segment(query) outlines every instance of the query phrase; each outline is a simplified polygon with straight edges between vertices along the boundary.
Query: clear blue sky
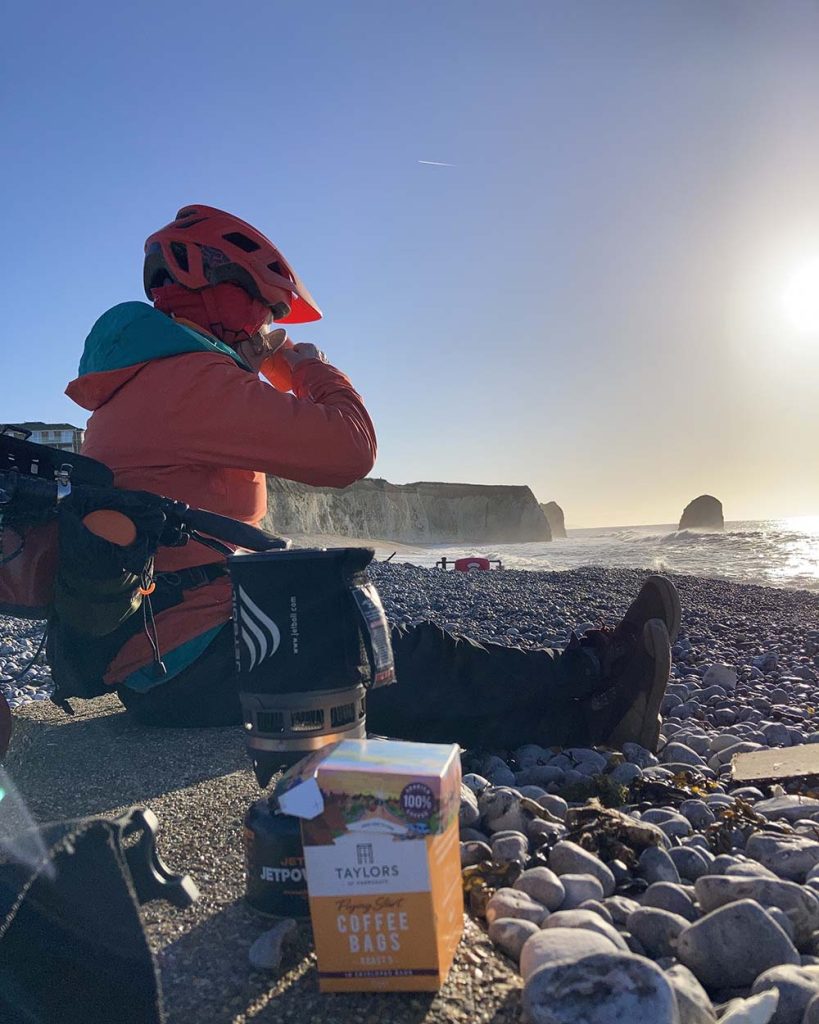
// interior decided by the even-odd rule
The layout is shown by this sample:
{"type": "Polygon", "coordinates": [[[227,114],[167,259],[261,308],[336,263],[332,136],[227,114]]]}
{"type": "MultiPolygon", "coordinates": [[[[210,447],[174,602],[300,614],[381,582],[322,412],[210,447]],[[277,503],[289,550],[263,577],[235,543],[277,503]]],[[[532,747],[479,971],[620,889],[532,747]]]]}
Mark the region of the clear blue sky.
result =
{"type": "Polygon", "coordinates": [[[819,513],[818,323],[796,328],[779,306],[790,279],[819,255],[819,4],[805,0],[564,0],[361,2],[40,3],[35,0],[5,11],[2,42],[3,372],[0,421],[85,418],[63,395],[93,321],[111,304],[141,297],[142,242],[183,204],[205,201],[249,219],[281,245],[325,311],[325,321],[290,333],[321,345],[364,394],[380,435],[378,474],[396,482],[424,479],[530,484],[540,500],[558,499],[571,526],[673,521],[689,498],[708,490],[722,498],[729,519],[819,513]]]}

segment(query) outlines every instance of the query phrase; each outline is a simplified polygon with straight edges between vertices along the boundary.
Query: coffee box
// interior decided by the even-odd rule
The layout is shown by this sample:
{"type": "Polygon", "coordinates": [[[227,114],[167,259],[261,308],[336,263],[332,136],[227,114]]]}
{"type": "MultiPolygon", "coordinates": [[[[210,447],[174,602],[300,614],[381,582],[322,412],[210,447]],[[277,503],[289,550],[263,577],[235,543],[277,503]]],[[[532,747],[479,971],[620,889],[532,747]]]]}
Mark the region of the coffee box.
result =
{"type": "Polygon", "coordinates": [[[344,740],[316,752],[285,773],[275,792],[281,812],[301,818],[303,849],[321,992],[438,990],[447,975],[464,926],[458,827],[461,773],[458,746],[378,740],[344,740]]]}

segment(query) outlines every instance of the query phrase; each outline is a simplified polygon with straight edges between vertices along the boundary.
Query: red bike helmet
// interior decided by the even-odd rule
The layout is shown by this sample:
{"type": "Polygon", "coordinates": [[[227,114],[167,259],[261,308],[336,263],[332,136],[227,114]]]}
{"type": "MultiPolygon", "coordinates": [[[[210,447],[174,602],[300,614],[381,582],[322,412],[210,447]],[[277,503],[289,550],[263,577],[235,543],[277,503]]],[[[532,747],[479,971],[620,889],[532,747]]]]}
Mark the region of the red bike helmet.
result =
{"type": "Polygon", "coordinates": [[[147,297],[153,299],[152,290],[170,280],[192,290],[199,290],[224,282],[236,283],[272,309],[276,321],[283,323],[303,323],[321,319],[322,314],[309,292],[277,248],[261,233],[238,217],[209,206],[194,205],[181,208],[173,221],[150,236],[145,242],[144,286],[147,297]]]}

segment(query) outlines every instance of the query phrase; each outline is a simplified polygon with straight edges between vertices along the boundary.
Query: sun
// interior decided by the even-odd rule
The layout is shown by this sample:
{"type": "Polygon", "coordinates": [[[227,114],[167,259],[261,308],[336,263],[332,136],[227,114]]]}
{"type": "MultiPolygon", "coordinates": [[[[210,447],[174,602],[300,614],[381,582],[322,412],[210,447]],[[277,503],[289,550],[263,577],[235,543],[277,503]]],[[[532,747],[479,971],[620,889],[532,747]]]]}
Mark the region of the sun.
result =
{"type": "Polygon", "coordinates": [[[793,272],[785,287],[782,296],[783,309],[789,323],[799,333],[819,336],[819,257],[803,264],[793,272]]]}

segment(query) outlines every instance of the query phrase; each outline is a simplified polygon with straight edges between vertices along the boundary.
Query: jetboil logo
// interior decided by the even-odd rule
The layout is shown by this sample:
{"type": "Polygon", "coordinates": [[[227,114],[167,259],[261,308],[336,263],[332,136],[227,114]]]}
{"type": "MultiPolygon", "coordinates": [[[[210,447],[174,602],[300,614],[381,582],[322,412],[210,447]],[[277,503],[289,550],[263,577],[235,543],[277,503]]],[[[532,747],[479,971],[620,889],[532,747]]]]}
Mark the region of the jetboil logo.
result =
{"type": "Polygon", "coordinates": [[[252,671],[257,665],[274,654],[280,645],[281,636],[279,628],[273,620],[263,612],[247,593],[243,587],[239,586],[237,594],[238,598],[239,625],[243,642],[247,650],[249,658],[248,671],[252,671]]]}

